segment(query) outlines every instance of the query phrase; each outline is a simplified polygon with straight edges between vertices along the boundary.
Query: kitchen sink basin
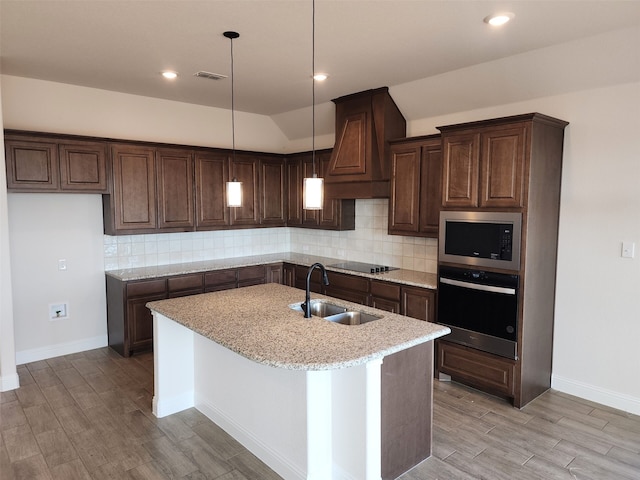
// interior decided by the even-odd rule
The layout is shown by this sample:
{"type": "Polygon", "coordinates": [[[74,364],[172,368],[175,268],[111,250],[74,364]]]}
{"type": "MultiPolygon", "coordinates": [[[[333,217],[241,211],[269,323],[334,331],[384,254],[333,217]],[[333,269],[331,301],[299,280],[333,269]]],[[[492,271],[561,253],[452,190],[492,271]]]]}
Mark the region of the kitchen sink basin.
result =
{"type": "MultiPolygon", "coordinates": [[[[382,318],[382,317],[358,311],[348,311],[347,308],[327,302],[321,301],[314,301],[311,305],[311,314],[332,322],[347,325],[358,325],[370,322],[382,318]]],[[[300,304],[296,304],[289,307],[293,309],[302,312],[302,308],[300,304]]]]}
{"type": "Polygon", "coordinates": [[[382,317],[358,311],[345,311],[345,312],[332,315],[323,318],[332,322],[341,324],[346,325],[358,325],[366,323],[380,319],[382,317]]]}

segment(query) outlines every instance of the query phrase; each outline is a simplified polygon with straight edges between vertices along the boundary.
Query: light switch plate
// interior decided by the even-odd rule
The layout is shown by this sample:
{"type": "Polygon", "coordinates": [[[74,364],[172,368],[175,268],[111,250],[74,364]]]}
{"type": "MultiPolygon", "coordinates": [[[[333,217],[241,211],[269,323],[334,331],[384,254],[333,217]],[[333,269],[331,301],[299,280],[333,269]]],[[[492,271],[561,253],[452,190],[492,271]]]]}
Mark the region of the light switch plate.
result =
{"type": "Polygon", "coordinates": [[[634,258],[635,252],[635,242],[622,242],[622,246],[621,255],[624,258],[634,258]]]}

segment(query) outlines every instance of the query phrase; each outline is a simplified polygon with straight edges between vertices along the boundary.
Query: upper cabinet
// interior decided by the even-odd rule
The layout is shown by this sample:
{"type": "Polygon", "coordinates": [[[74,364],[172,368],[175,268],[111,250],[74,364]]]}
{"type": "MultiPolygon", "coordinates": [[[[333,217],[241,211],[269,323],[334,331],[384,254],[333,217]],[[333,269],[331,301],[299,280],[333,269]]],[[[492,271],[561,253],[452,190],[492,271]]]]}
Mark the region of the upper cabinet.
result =
{"type": "Polygon", "coordinates": [[[248,154],[242,154],[236,153],[235,157],[230,164],[230,175],[229,179],[235,179],[242,183],[242,207],[231,207],[230,218],[230,224],[236,226],[254,226],[259,225],[260,221],[259,186],[259,157],[248,154]]]}
{"type": "Polygon", "coordinates": [[[229,224],[229,209],[226,205],[226,182],[228,178],[229,160],[227,152],[196,151],[195,156],[195,224],[197,230],[210,230],[226,228],[229,224]]]}
{"type": "Polygon", "coordinates": [[[287,174],[284,157],[280,156],[274,157],[265,156],[261,157],[259,176],[260,186],[259,190],[260,194],[260,224],[267,226],[285,226],[287,210],[286,179],[287,174]]]}
{"type": "Polygon", "coordinates": [[[176,229],[193,230],[195,225],[194,206],[194,163],[192,151],[177,149],[157,149],[156,155],[157,202],[158,210],[158,228],[162,230],[167,229],[176,229]]]}
{"type": "Polygon", "coordinates": [[[8,190],[19,192],[51,192],[108,193],[107,168],[107,142],[82,140],[69,136],[60,136],[7,131],[5,135],[5,147],[8,190]]]}
{"type": "Polygon", "coordinates": [[[388,230],[390,234],[417,236],[437,237],[438,231],[441,190],[442,162],[442,151],[440,134],[421,137],[415,137],[391,143],[391,190],[389,206],[389,215],[388,230]]]}
{"type": "MultiPolygon", "coordinates": [[[[288,195],[287,218],[287,225],[309,228],[317,228],[329,230],[355,230],[355,199],[337,199],[328,197],[325,190],[323,208],[319,210],[306,210],[302,209],[303,179],[313,176],[313,159],[311,151],[288,156],[286,163],[287,178],[286,182],[288,195]]],[[[316,151],[315,164],[316,172],[319,177],[325,177],[331,154],[330,150],[316,151]]]]}
{"type": "Polygon", "coordinates": [[[508,208],[520,209],[526,206],[528,190],[528,169],[537,167],[531,164],[533,158],[539,159],[545,144],[547,135],[544,126],[562,130],[567,123],[539,114],[522,115],[466,124],[441,127],[443,143],[443,177],[442,204],[443,208],[508,208]]]}
{"type": "Polygon", "coordinates": [[[336,138],[326,174],[325,181],[326,189],[325,194],[330,198],[373,198],[388,197],[390,173],[389,162],[389,140],[406,136],[406,121],[388,92],[388,88],[384,87],[338,98],[333,100],[336,106],[336,138]]]}
{"type": "Polygon", "coordinates": [[[111,149],[111,156],[113,187],[113,195],[103,196],[103,205],[105,233],[113,235],[118,234],[141,233],[157,230],[156,202],[157,195],[156,182],[156,174],[155,149],[151,147],[145,147],[132,144],[112,144],[111,149]]]}

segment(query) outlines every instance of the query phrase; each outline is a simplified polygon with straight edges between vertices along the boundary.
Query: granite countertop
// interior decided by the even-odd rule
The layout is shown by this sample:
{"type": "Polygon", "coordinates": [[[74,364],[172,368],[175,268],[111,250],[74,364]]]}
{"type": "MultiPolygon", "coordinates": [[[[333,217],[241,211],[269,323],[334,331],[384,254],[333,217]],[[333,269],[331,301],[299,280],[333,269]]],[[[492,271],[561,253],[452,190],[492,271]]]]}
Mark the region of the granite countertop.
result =
{"type": "Polygon", "coordinates": [[[105,271],[105,273],[123,281],[127,281],[147,279],[184,274],[273,263],[283,262],[296,264],[304,266],[309,266],[317,262],[322,263],[328,270],[385,281],[426,288],[437,289],[437,279],[436,274],[402,269],[377,274],[361,273],[329,266],[346,260],[294,253],[277,253],[271,254],[203,261],[126,269],[105,271]]]}
{"type": "Polygon", "coordinates": [[[325,370],[345,368],[362,364],[437,338],[450,333],[448,327],[407,317],[313,293],[312,300],[327,299],[332,303],[356,310],[379,315],[384,317],[366,324],[350,326],[338,324],[316,317],[305,319],[302,312],[291,309],[289,305],[300,304],[304,299],[304,293],[299,289],[277,284],[266,284],[254,286],[151,302],[146,307],[257,363],[292,370],[325,370]]]}

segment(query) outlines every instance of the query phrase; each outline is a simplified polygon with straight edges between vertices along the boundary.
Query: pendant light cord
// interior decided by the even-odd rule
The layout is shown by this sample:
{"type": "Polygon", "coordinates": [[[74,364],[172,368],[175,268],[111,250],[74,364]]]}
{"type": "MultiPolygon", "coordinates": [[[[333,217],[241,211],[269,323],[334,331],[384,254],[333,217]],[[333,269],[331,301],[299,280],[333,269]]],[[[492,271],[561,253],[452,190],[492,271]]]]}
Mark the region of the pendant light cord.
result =
{"type": "Polygon", "coordinates": [[[230,46],[231,68],[231,99],[232,121],[232,154],[233,160],[235,163],[235,119],[234,82],[234,66],[233,43],[233,39],[231,36],[230,41],[230,46]]]}
{"type": "Polygon", "coordinates": [[[315,73],[315,0],[312,0],[312,160],[313,176],[316,177],[315,158],[315,77],[314,79],[315,73]]]}

